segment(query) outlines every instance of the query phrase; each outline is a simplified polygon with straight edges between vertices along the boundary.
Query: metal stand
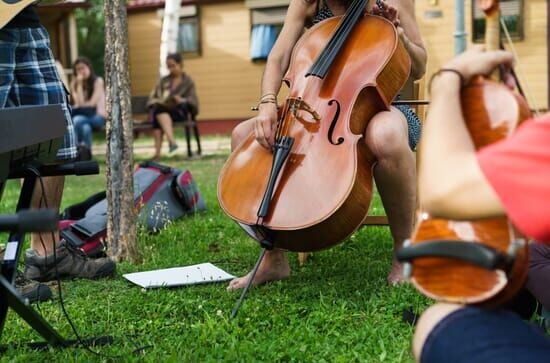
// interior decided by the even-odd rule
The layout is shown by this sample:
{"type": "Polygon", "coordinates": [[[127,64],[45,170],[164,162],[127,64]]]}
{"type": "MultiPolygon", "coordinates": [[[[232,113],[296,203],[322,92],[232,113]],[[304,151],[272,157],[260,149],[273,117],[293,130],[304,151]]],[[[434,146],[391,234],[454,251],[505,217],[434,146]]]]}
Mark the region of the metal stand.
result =
{"type": "MultiPolygon", "coordinates": [[[[285,162],[289,155],[295,138],[285,136],[281,136],[277,140],[273,148],[273,158],[271,171],[268,182],[261,204],[257,213],[258,218],[256,226],[262,228],[262,220],[268,215],[270,204],[277,180],[285,162]]],[[[272,250],[275,246],[271,239],[267,230],[264,230],[261,242],[262,250],[258,259],[252,271],[245,287],[233,310],[230,320],[233,320],[236,316],[244,300],[267,250],[272,250]]]]}
{"type": "MultiPolygon", "coordinates": [[[[113,337],[96,337],[82,341],[66,340],[28,304],[27,300],[20,295],[13,286],[17,268],[17,262],[20,256],[25,235],[24,232],[19,231],[10,233],[3,259],[1,263],[0,284],[0,339],[5,325],[8,308],[12,309],[47,341],[43,343],[31,343],[29,347],[43,348],[49,344],[56,347],[66,347],[80,343],[95,345],[112,343],[113,337]]],[[[95,166],[88,162],[65,165],[39,167],[41,166],[33,166],[29,168],[23,168],[10,174],[9,178],[16,178],[25,177],[17,206],[17,213],[30,208],[35,186],[39,177],[32,171],[38,171],[41,176],[66,175],[74,174],[78,175],[93,174],[98,174],[98,165],[94,162],[95,166]]],[[[0,198],[5,185],[4,180],[0,184],[0,198]]],[[[0,350],[5,350],[7,346],[0,346],[0,350]]]]}
{"type": "Polygon", "coordinates": [[[241,295],[234,308],[231,315],[230,320],[232,320],[236,317],[245,298],[249,289],[251,286],[255,276],[262,261],[265,255],[267,250],[266,248],[262,248],[260,255],[251,273],[246,285],[241,294],[241,295]]]}

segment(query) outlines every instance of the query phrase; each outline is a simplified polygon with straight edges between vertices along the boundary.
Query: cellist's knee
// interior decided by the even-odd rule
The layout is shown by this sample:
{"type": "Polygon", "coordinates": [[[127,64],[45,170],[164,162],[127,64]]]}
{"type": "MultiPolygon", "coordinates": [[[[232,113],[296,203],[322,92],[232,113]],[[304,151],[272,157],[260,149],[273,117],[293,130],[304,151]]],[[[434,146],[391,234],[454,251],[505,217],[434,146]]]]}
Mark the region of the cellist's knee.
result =
{"type": "Polygon", "coordinates": [[[408,129],[406,117],[398,110],[392,107],[392,110],[381,112],[374,116],[369,123],[365,135],[365,141],[367,145],[379,162],[382,161],[393,162],[391,161],[399,162],[405,156],[411,153],[408,143],[408,129]]]}
{"type": "Polygon", "coordinates": [[[231,137],[231,150],[233,150],[253,131],[254,123],[254,119],[250,119],[240,123],[233,129],[231,137]]]}

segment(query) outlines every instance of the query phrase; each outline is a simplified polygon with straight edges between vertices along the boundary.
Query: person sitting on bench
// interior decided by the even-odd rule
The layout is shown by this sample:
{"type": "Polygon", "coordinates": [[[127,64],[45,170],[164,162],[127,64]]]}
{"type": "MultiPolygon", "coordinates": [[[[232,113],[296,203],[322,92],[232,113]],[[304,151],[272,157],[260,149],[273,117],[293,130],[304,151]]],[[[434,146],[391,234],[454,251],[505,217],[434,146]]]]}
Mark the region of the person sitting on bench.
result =
{"type": "Polygon", "coordinates": [[[106,114],[105,105],[105,95],[104,82],[102,78],[95,75],[91,62],[86,57],[79,57],[73,64],[74,79],[71,83],[71,91],[73,104],[72,115],[80,152],[84,149],[85,154],[91,155],[92,137],[92,130],[104,127],[106,114]]]}
{"type": "Polygon", "coordinates": [[[183,71],[183,64],[181,55],[177,53],[167,55],[166,64],[169,71],[169,75],[161,77],[155,88],[150,95],[147,106],[149,107],[154,129],[155,149],[153,160],[158,160],[160,157],[163,135],[165,133],[169,143],[169,153],[175,152],[178,147],[174,139],[173,126],[173,122],[186,121],[193,117],[198,113],[199,104],[194,83],[190,76],[183,71]]]}

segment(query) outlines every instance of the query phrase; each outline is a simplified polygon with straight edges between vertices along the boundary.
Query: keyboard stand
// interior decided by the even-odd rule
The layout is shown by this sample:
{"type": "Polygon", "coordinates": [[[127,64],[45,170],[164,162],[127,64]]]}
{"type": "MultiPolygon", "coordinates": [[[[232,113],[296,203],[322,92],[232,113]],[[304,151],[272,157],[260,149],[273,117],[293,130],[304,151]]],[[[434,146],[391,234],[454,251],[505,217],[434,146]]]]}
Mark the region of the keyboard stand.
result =
{"type": "MultiPolygon", "coordinates": [[[[76,340],[66,340],[28,304],[27,300],[22,297],[13,286],[17,269],[17,262],[20,256],[25,235],[23,232],[11,232],[8,241],[1,265],[0,282],[0,339],[4,328],[8,307],[12,309],[46,340],[41,343],[30,343],[25,345],[34,349],[45,349],[50,345],[56,347],[66,347],[83,343],[89,346],[112,344],[113,338],[109,336],[95,337],[90,339],[76,340]]],[[[98,167],[96,162],[81,162],[68,165],[39,167],[33,166],[42,176],[65,175],[75,174],[79,175],[90,174],[97,174],[98,167]],[[78,169],[78,164],[85,166],[78,169]],[[71,169],[70,165],[76,166],[71,169]]],[[[32,197],[38,178],[28,169],[22,168],[18,172],[10,174],[9,178],[17,178],[24,177],[23,185],[19,198],[16,211],[19,212],[30,208],[32,197]]],[[[0,198],[5,185],[5,181],[0,183],[0,198]]],[[[1,344],[0,352],[4,351],[9,347],[1,344]]],[[[15,344],[16,348],[22,344],[15,344]]]]}

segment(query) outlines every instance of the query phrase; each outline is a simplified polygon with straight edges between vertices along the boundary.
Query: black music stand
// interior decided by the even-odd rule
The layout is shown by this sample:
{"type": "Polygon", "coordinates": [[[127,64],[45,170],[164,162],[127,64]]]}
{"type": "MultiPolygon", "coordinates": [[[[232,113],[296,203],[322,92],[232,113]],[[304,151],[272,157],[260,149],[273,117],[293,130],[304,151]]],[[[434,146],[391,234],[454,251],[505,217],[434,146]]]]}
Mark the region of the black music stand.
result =
{"type": "MultiPolygon", "coordinates": [[[[79,162],[60,165],[46,165],[56,159],[56,155],[66,130],[64,116],[61,105],[29,106],[0,110],[0,199],[7,179],[24,178],[23,186],[18,201],[16,212],[21,212],[30,208],[33,192],[39,176],[80,175],[98,174],[99,170],[96,162],[79,162]]],[[[25,231],[20,228],[10,233],[3,259],[0,266],[0,339],[6,319],[7,312],[10,307],[47,341],[42,343],[29,343],[28,346],[35,349],[46,348],[48,344],[58,347],[65,347],[80,343],[88,345],[108,344],[112,342],[112,337],[102,337],[87,339],[82,342],[78,340],[66,340],[47,322],[41,317],[15,289],[13,285],[24,238],[25,231]]],[[[0,350],[6,350],[6,346],[1,346],[0,350]]]]}

